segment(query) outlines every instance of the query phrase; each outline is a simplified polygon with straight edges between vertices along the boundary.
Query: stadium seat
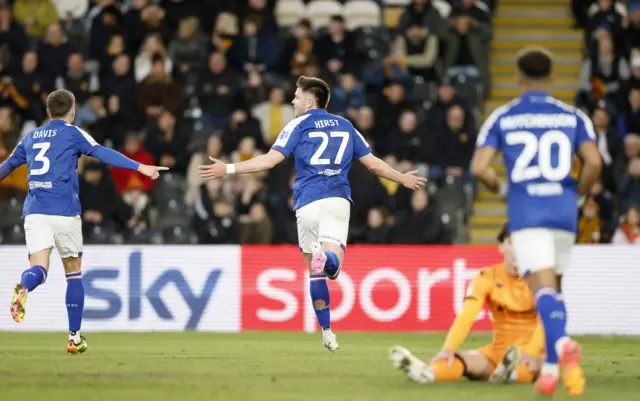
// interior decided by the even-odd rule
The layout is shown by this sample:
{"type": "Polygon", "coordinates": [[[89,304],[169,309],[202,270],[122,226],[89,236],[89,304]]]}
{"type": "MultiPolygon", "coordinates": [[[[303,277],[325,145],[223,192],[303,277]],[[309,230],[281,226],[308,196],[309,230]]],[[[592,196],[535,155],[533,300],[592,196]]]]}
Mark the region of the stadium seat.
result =
{"type": "Polygon", "coordinates": [[[187,187],[186,179],[178,174],[168,173],[163,173],[157,181],[157,189],[173,188],[178,189],[182,191],[186,191],[187,187]]]}
{"type": "Polygon", "coordinates": [[[87,244],[120,244],[122,241],[121,236],[117,235],[113,227],[108,225],[93,225],[89,230],[85,231],[83,240],[87,244]]]}
{"type": "Polygon", "coordinates": [[[442,217],[446,215],[443,221],[448,228],[454,242],[458,242],[456,239],[463,235],[460,231],[461,216],[464,216],[466,198],[461,180],[458,180],[448,177],[438,189],[433,196],[442,217]]]}
{"type": "Polygon", "coordinates": [[[9,245],[24,245],[25,241],[25,236],[24,229],[22,224],[15,224],[9,225],[4,227],[2,231],[2,243],[9,245]]]}
{"type": "Polygon", "coordinates": [[[162,205],[173,199],[179,199],[183,197],[185,191],[180,188],[168,186],[164,187],[158,188],[154,191],[155,199],[158,205],[162,205]]]}
{"type": "Polygon", "coordinates": [[[348,30],[354,30],[363,27],[379,27],[381,24],[381,10],[378,4],[370,0],[354,0],[346,3],[344,7],[344,14],[346,22],[346,26],[348,30]]]}
{"type": "MultiPolygon", "coordinates": [[[[452,8],[451,4],[446,1],[442,0],[434,0],[432,4],[435,9],[439,12],[443,19],[447,19],[449,16],[452,10],[452,8]]],[[[480,2],[475,2],[478,3],[482,3],[480,2]]]]}
{"type": "Polygon", "coordinates": [[[341,4],[334,0],[315,0],[307,5],[306,13],[314,29],[324,28],[328,26],[332,16],[339,15],[343,15],[343,8],[341,4]]]}
{"type": "Polygon", "coordinates": [[[275,15],[278,26],[282,28],[285,27],[290,27],[297,24],[301,19],[305,18],[306,11],[304,3],[300,0],[278,0],[275,9],[275,15]]]}
{"type": "Polygon", "coordinates": [[[356,38],[356,42],[355,46],[357,54],[362,55],[367,59],[370,60],[378,59],[385,56],[389,53],[389,49],[391,40],[389,33],[386,29],[368,26],[364,26],[355,30],[356,38]]]}
{"type": "Polygon", "coordinates": [[[197,237],[188,225],[188,223],[183,223],[185,224],[176,225],[164,228],[162,232],[163,243],[167,244],[180,245],[197,244],[197,237]]]}
{"type": "Polygon", "coordinates": [[[422,107],[426,109],[430,108],[432,103],[434,102],[437,95],[437,88],[433,82],[426,81],[421,77],[415,77],[413,85],[410,98],[411,102],[422,107]]]}
{"type": "Polygon", "coordinates": [[[141,230],[136,228],[129,231],[124,237],[124,244],[138,245],[139,244],[147,244],[151,243],[152,235],[150,230],[141,230]]]}

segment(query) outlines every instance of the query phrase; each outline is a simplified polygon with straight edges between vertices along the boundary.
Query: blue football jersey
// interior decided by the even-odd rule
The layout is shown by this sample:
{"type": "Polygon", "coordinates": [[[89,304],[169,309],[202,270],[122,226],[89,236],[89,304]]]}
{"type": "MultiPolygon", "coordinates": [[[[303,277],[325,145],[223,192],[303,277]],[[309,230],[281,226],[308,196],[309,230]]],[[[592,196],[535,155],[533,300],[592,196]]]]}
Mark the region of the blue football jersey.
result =
{"type": "Polygon", "coordinates": [[[76,216],[81,214],[81,207],[79,199],[79,186],[77,168],[78,160],[81,154],[91,155],[99,146],[89,134],[77,127],[60,120],[53,120],[45,125],[27,134],[19,143],[14,150],[8,161],[15,167],[26,163],[28,167],[28,183],[29,189],[24,205],[22,216],[37,214],[68,216],[76,216]]]}
{"type": "Polygon", "coordinates": [[[295,158],[296,176],[293,188],[294,210],[320,199],[335,197],[347,198],[351,202],[351,191],[348,176],[352,160],[360,158],[371,152],[367,142],[348,120],[329,113],[323,109],[313,109],[288,123],[278,137],[272,148],[279,151],[286,157],[293,153],[295,158]]]}
{"type": "Polygon", "coordinates": [[[591,120],[583,112],[560,101],[543,92],[528,92],[513,101],[495,110],[484,124],[478,136],[477,147],[488,146],[502,152],[507,173],[509,190],[507,200],[509,224],[512,231],[528,228],[546,228],[563,230],[573,232],[577,231],[577,200],[578,196],[577,183],[571,174],[573,158],[577,150],[585,141],[595,141],[595,134],[591,120]]]}

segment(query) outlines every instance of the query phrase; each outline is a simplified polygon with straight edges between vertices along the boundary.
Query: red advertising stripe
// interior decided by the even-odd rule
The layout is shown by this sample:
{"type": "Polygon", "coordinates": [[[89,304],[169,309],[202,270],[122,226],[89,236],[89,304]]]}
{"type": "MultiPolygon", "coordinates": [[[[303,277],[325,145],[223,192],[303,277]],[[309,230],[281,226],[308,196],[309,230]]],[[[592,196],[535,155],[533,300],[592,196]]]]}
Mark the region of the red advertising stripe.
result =
{"type": "MultiPolygon", "coordinates": [[[[468,281],[477,273],[478,269],[500,262],[501,258],[495,247],[447,246],[349,246],[341,275],[335,282],[330,282],[332,321],[336,331],[446,331],[460,309],[468,281]]],[[[312,330],[317,326],[308,297],[307,273],[302,255],[297,247],[244,246],[242,250],[242,330],[312,330]]],[[[485,331],[490,328],[489,317],[484,312],[473,329],[485,331]]]]}

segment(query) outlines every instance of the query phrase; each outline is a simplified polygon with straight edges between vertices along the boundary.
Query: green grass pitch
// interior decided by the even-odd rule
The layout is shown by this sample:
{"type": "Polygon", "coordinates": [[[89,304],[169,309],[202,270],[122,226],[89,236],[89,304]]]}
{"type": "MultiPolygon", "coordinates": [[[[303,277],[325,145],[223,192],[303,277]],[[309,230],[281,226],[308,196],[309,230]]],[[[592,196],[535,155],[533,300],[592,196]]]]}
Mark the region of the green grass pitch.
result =
{"type": "MultiPolygon", "coordinates": [[[[353,333],[338,333],[341,349],[333,355],[323,348],[319,334],[289,333],[252,333],[230,334],[192,333],[87,334],[89,349],[84,355],[72,356],[65,353],[66,333],[0,333],[0,400],[93,401],[109,400],[120,401],[199,401],[203,400],[246,401],[327,401],[331,400],[364,401],[396,400],[401,401],[523,401],[544,399],[534,394],[530,385],[495,386],[484,383],[462,381],[458,383],[419,385],[409,382],[390,366],[387,355],[390,346],[400,343],[425,359],[430,359],[444,340],[441,334],[353,333]]],[[[610,337],[583,337],[584,360],[587,376],[587,390],[580,400],[607,401],[640,400],[640,338],[610,337]]],[[[486,344],[488,336],[472,336],[464,346],[471,348],[486,344]]],[[[554,400],[571,399],[559,388],[554,400]]]]}

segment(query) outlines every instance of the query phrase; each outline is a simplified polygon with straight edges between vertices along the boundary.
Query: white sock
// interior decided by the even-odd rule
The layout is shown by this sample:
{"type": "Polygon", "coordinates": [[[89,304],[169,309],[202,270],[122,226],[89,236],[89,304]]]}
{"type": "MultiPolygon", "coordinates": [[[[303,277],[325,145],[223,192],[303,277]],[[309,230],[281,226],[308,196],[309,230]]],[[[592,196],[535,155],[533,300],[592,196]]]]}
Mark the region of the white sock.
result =
{"type": "Polygon", "coordinates": [[[564,346],[569,340],[570,342],[570,338],[566,336],[564,336],[557,340],[555,344],[555,349],[558,356],[559,359],[561,357],[564,346]]]}
{"type": "Polygon", "coordinates": [[[80,331],[76,331],[75,333],[69,332],[69,339],[70,341],[73,340],[74,344],[77,344],[81,342],[80,331]]]}
{"type": "Polygon", "coordinates": [[[551,374],[556,377],[560,376],[559,375],[559,368],[557,363],[549,363],[545,362],[542,367],[540,373],[542,375],[547,374],[551,374]]]}

